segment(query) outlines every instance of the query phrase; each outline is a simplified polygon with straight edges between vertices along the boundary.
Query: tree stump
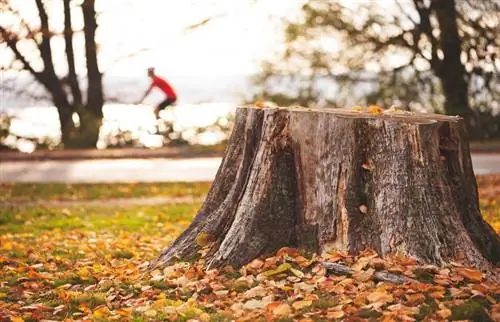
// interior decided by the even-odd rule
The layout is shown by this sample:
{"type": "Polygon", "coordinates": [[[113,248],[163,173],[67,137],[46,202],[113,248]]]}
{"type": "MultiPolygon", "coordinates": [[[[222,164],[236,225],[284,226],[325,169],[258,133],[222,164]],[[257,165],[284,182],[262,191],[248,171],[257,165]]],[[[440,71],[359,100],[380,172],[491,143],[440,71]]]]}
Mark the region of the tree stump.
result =
{"type": "Polygon", "coordinates": [[[224,265],[241,266],[262,255],[271,254],[285,245],[316,252],[335,249],[355,254],[369,247],[383,256],[396,253],[415,257],[422,262],[442,265],[451,261],[458,261],[482,269],[488,269],[500,262],[500,238],[489,224],[483,220],[479,209],[477,187],[472,167],[464,121],[460,117],[402,112],[373,113],[343,109],[271,108],[241,107],[237,109],[235,124],[223,160],[204,203],[191,225],[181,235],[151,266],[158,267],[172,260],[193,258],[203,249],[207,267],[219,267],[224,265]]]}

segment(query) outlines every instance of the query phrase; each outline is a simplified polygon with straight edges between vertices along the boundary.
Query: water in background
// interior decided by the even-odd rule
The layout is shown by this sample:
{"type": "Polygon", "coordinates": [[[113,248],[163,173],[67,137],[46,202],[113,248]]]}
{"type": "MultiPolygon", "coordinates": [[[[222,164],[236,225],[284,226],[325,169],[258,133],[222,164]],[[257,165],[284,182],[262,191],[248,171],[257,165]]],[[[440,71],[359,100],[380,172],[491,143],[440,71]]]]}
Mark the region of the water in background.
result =
{"type": "MultiPolygon", "coordinates": [[[[104,119],[97,148],[106,148],[107,144],[105,138],[120,132],[130,132],[133,138],[137,140],[146,147],[161,147],[163,143],[162,136],[155,134],[157,121],[154,116],[152,106],[142,105],[108,104],[103,107],[104,119]]],[[[204,127],[214,124],[217,120],[233,113],[237,105],[233,103],[202,103],[198,104],[178,104],[161,112],[161,118],[173,122],[175,131],[182,133],[183,138],[192,144],[201,144],[206,145],[215,144],[226,138],[223,133],[212,132],[208,131],[201,134],[196,133],[196,128],[204,127]]],[[[6,108],[2,111],[14,117],[11,123],[10,132],[15,135],[22,137],[39,138],[47,138],[56,142],[60,142],[60,127],[56,108],[52,106],[28,106],[26,107],[6,108]]],[[[35,148],[33,144],[20,141],[17,147],[21,150],[27,152],[32,152],[35,148]]]]}

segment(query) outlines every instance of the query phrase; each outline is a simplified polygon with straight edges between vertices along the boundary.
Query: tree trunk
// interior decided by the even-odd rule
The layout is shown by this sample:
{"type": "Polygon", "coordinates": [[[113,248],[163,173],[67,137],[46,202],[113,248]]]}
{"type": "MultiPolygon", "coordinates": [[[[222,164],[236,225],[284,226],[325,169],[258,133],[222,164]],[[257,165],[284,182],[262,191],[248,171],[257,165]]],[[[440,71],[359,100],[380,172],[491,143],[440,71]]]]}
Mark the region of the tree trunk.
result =
{"type": "Polygon", "coordinates": [[[104,103],[103,87],[102,82],[102,75],[99,69],[97,55],[97,48],[95,36],[96,36],[97,24],[96,20],[95,1],[93,0],[85,0],[81,6],[84,22],[85,46],[86,61],[88,85],[87,100],[86,108],[98,121],[102,120],[103,114],[102,108],[104,103]]]}
{"type": "Polygon", "coordinates": [[[461,61],[462,48],[461,47],[461,39],[458,30],[456,8],[454,0],[432,0],[431,6],[435,13],[439,26],[440,31],[439,42],[443,57],[435,69],[436,74],[440,80],[445,98],[445,110],[447,114],[462,116],[466,120],[466,125],[470,135],[474,135],[475,117],[470,107],[468,99],[468,87],[466,71],[464,66],[461,61]]]}
{"type": "Polygon", "coordinates": [[[462,119],[458,117],[397,112],[377,115],[349,110],[312,110],[301,108],[284,109],[243,107],[237,109],[235,125],[223,160],[205,202],[191,225],[151,266],[158,267],[176,258],[185,259],[196,257],[199,251],[203,250],[208,267],[218,267],[228,264],[238,267],[261,255],[271,254],[283,246],[289,246],[317,252],[336,249],[354,253],[370,247],[382,255],[398,253],[416,257],[424,263],[442,264],[454,260],[484,269],[500,262],[500,239],[493,229],[483,220],[479,211],[477,189],[462,119]]]}

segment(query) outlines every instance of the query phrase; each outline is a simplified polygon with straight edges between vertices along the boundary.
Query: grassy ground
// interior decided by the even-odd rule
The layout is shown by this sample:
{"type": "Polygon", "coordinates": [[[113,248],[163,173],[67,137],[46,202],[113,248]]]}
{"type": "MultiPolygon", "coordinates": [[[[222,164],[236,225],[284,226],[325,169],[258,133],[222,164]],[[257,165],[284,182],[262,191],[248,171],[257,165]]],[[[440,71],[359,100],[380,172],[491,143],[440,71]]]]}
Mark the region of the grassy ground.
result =
{"type": "MultiPolygon", "coordinates": [[[[418,277],[413,261],[401,258],[383,261],[369,252],[353,258],[340,254],[329,254],[328,260],[341,260],[360,269],[352,278],[324,277],[324,270],[318,269],[317,261],[306,259],[292,252],[285,252],[265,261],[257,261],[239,271],[228,269],[205,272],[200,268],[201,263],[175,265],[164,270],[145,273],[141,269],[189,225],[200,204],[196,203],[156,206],[106,207],[105,199],[130,197],[204,195],[208,191],[209,183],[88,185],[1,185],[0,195],[5,199],[83,200],[102,199],[103,207],[44,208],[18,205],[0,206],[0,321],[37,321],[43,319],[61,320],[134,321],[186,321],[193,318],[204,321],[228,321],[232,319],[324,321],[351,317],[355,319],[376,319],[406,316],[416,319],[485,319],[500,314],[500,288],[485,281],[481,273],[461,268],[447,269],[424,274],[426,279],[437,283],[400,286],[373,283],[369,278],[375,269],[382,267],[418,277]]],[[[500,232],[500,176],[478,177],[482,211],[487,220],[500,232]]]]}
{"type": "Polygon", "coordinates": [[[100,199],[150,197],[162,196],[177,197],[186,196],[199,197],[203,196],[207,193],[211,183],[207,182],[188,183],[182,182],[176,183],[154,183],[100,184],[65,184],[61,183],[43,184],[31,184],[27,183],[11,184],[0,184],[0,201],[11,201],[46,200],[91,200],[100,199]]]}

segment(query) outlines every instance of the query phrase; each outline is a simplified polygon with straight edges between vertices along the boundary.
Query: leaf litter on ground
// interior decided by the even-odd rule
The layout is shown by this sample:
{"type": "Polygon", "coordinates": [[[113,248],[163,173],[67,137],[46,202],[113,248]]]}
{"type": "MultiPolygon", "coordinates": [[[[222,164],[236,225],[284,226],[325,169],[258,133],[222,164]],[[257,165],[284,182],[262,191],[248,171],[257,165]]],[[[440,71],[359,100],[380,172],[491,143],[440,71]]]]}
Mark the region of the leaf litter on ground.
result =
{"type": "MultiPolygon", "coordinates": [[[[406,320],[500,320],[500,285],[483,273],[455,262],[446,267],[419,265],[415,259],[397,256],[382,259],[369,250],[353,256],[338,252],[326,253],[320,256],[308,256],[295,249],[283,248],[273,256],[256,259],[240,269],[229,267],[206,270],[202,259],[196,262],[179,262],[155,271],[145,270],[151,260],[182,231],[186,228],[199,205],[190,206],[146,207],[113,210],[71,209],[11,209],[13,214],[10,218],[7,212],[2,213],[0,241],[0,321],[38,321],[43,320],[96,321],[262,321],[381,320],[385,321],[406,320]],[[399,274],[411,281],[404,283],[377,282],[376,275],[384,271],[399,274]],[[335,276],[322,263],[336,263],[349,268],[349,274],[335,276]],[[82,221],[87,220],[86,225],[74,224],[75,217],[82,221]],[[102,214],[108,217],[107,221],[98,216],[102,214]],[[126,221],[133,216],[137,221],[126,221]]],[[[499,179],[478,179],[482,207],[486,218],[497,229],[499,196],[495,193],[499,179]]]]}

